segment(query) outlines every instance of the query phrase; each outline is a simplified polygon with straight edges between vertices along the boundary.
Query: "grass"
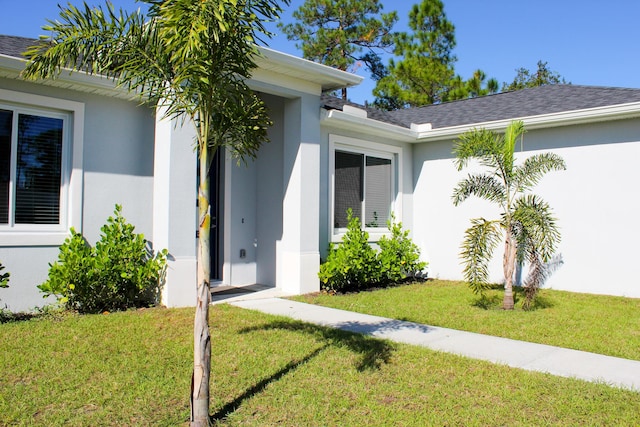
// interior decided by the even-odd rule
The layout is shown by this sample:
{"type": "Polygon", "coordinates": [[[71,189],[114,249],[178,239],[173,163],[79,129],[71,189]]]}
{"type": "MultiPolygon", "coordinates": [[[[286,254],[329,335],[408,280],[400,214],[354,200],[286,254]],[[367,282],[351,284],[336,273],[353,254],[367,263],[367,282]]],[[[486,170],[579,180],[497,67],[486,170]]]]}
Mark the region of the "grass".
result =
{"type": "MultiPolygon", "coordinates": [[[[215,425],[294,426],[339,425],[343,426],[432,425],[637,425],[640,421],[640,393],[579,381],[504,367],[420,348],[388,342],[223,305],[211,308],[212,352],[211,413],[215,425]]],[[[188,401],[192,354],[192,309],[150,309],[105,315],[46,317],[0,324],[0,425],[187,425],[188,401]]]]}
{"type": "Polygon", "coordinates": [[[521,308],[511,311],[501,310],[502,291],[497,289],[489,290],[485,301],[473,294],[463,282],[432,280],[425,282],[366,292],[342,295],[312,294],[293,298],[299,301],[408,321],[570,348],[636,360],[640,360],[640,299],[574,293],[544,289],[540,292],[536,309],[524,312],[521,308]]]}

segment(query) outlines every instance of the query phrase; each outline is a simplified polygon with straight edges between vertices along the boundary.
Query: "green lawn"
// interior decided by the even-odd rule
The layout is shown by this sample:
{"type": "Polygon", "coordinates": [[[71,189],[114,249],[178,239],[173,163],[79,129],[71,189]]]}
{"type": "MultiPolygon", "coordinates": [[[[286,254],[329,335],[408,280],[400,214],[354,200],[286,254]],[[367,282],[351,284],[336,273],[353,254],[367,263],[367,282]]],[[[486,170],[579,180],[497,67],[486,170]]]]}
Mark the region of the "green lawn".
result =
{"type": "MultiPolygon", "coordinates": [[[[342,426],[503,425],[639,425],[640,421],[640,393],[579,381],[513,369],[420,348],[386,342],[223,305],[212,307],[212,414],[217,425],[294,426],[338,425],[342,426]]],[[[151,309],[104,315],[50,317],[0,324],[0,425],[155,425],[187,425],[192,339],[192,309],[151,309]]]]}
{"type": "Polygon", "coordinates": [[[548,290],[542,290],[538,299],[538,307],[531,311],[523,311],[518,303],[515,311],[505,311],[501,309],[502,291],[496,290],[488,291],[489,308],[480,307],[478,296],[474,295],[464,283],[438,280],[354,294],[339,295],[315,294],[293,298],[299,301],[408,321],[558,346],[626,358],[640,360],[640,299],[585,294],[548,290]]]}

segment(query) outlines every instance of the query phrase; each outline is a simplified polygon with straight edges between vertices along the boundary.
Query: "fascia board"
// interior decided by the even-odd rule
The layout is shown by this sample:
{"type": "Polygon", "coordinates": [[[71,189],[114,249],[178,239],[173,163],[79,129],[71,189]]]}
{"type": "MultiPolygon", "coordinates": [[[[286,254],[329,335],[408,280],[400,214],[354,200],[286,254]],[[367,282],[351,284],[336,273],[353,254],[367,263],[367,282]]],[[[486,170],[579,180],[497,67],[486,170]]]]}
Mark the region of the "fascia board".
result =
{"type": "MultiPolygon", "coordinates": [[[[73,89],[84,92],[96,93],[117,98],[131,100],[137,100],[140,98],[123,88],[119,88],[113,80],[100,75],[90,75],[84,72],[64,69],[56,79],[36,80],[32,81],[40,84],[69,89],[73,89]]],[[[20,74],[24,68],[27,62],[26,60],[5,55],[0,54],[0,76],[28,81],[21,78],[20,74]]]]}
{"type": "Polygon", "coordinates": [[[416,133],[410,129],[368,118],[352,115],[339,110],[328,110],[322,109],[321,125],[330,126],[334,128],[346,130],[372,135],[387,137],[397,141],[406,142],[416,142],[416,133]]]}
{"type": "Polygon", "coordinates": [[[586,109],[532,116],[518,117],[495,121],[483,122],[466,125],[455,126],[443,128],[439,128],[417,133],[415,143],[454,138],[465,132],[475,129],[483,128],[489,130],[504,130],[513,120],[522,120],[528,130],[556,127],[589,123],[624,119],[636,117],[640,117],[640,102],[630,103],[586,109]]]}

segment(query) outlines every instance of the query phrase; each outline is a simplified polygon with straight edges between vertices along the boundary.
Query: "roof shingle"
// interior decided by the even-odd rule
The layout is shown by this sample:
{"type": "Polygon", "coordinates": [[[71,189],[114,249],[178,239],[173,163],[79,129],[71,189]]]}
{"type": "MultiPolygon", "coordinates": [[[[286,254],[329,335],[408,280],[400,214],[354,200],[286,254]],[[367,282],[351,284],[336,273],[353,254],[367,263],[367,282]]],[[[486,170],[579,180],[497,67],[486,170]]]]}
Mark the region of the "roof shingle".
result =
{"type": "Polygon", "coordinates": [[[23,58],[23,54],[27,49],[29,47],[37,43],[39,39],[28,38],[16,36],[0,35],[0,54],[19,58],[23,58]]]}
{"type": "Polygon", "coordinates": [[[629,103],[634,102],[640,102],[640,89],[587,86],[564,84],[560,85],[549,85],[496,94],[487,96],[391,112],[393,117],[408,126],[412,123],[431,123],[433,128],[440,128],[514,118],[533,116],[629,103]]]}

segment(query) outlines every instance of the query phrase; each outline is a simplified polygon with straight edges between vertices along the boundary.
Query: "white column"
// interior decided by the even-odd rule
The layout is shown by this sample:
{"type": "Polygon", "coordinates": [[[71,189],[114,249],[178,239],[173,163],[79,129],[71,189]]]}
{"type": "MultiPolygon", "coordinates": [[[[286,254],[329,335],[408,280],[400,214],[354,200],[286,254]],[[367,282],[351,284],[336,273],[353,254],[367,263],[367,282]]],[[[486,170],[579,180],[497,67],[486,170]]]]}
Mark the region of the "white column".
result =
{"type": "Polygon", "coordinates": [[[277,269],[276,286],[286,293],[297,294],[319,291],[318,275],[320,258],[319,249],[320,133],[318,97],[306,96],[287,101],[285,105],[284,147],[283,152],[283,229],[282,238],[277,245],[277,269]]]}
{"type": "Polygon", "coordinates": [[[162,111],[158,110],[156,116],[154,162],[153,211],[153,244],[155,250],[168,249],[169,253],[166,281],[162,291],[162,303],[168,307],[194,306],[196,301],[196,155],[193,148],[194,132],[189,122],[185,122],[182,128],[180,120],[161,119],[162,111]]]}

